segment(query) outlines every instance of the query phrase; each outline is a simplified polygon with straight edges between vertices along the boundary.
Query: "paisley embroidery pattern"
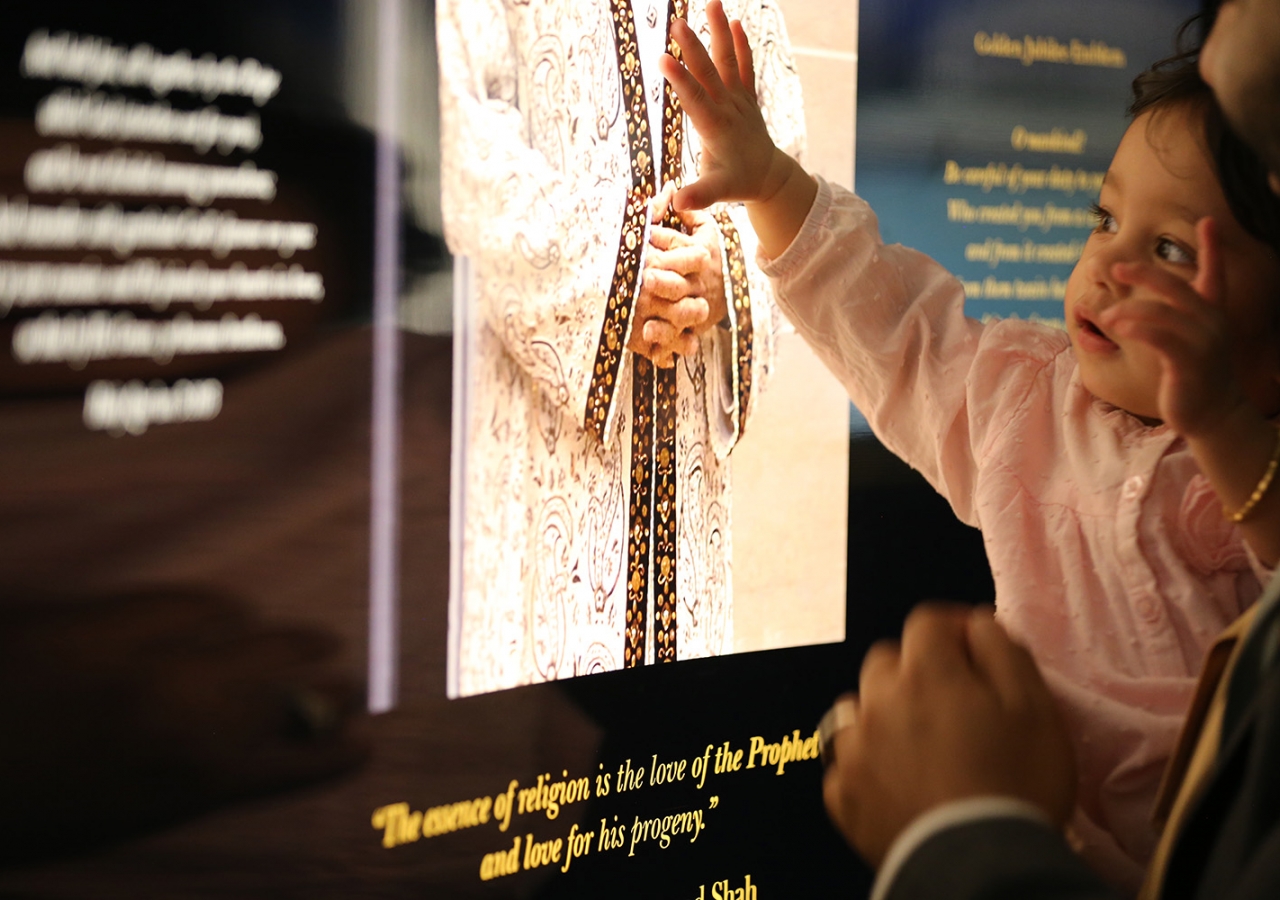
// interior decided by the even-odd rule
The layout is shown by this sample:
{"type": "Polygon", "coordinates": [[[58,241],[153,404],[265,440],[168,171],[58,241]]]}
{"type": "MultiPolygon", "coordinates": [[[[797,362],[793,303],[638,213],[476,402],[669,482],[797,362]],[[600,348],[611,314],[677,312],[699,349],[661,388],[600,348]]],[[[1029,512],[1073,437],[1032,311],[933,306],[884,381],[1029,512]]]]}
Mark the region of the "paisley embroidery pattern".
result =
{"type": "Polygon", "coordinates": [[[631,314],[638,296],[642,249],[647,240],[648,200],[653,191],[644,187],[633,187],[629,194],[615,268],[587,400],[584,428],[603,442],[611,424],[609,420],[617,387],[618,375],[629,334],[631,314]]]}
{"type": "MultiPolygon", "coordinates": [[[[651,198],[662,181],[696,171],[699,141],[667,107],[665,84],[645,62],[669,46],[670,0],[581,3],[564,0],[444,0],[437,6],[441,65],[442,180],[446,233],[453,251],[472,260],[466,366],[462,570],[450,616],[449,692],[455,697],[655,661],[722,654],[733,650],[729,474],[721,437],[735,428],[738,403],[725,404],[718,383],[712,396],[701,351],[665,371],[626,356],[651,224],[651,198]],[[674,136],[678,153],[664,153],[674,136]]],[[[770,125],[787,124],[774,138],[791,152],[803,142],[800,96],[773,0],[728,0],[729,14],[741,18],[759,54],[758,92],[770,125]]],[[[754,305],[756,392],[768,361],[772,333],[780,323],[762,275],[755,269],[753,236],[740,225],[754,305]]],[[[731,375],[737,353],[733,334],[715,335],[716,367],[731,375]]],[[[679,0],[675,9],[706,35],[702,5],[679,0]]],[[[732,300],[726,250],[726,292],[732,300]]]]}
{"type": "Polygon", "coordinates": [[[648,201],[656,192],[653,153],[636,29],[630,0],[611,0],[611,11],[619,73],[625,102],[632,187],[628,199],[617,257],[588,396],[584,427],[602,440],[608,429],[608,419],[617,387],[617,378],[629,332],[631,316],[638,295],[641,258],[647,235],[648,201]]]}
{"type": "Polygon", "coordinates": [[[563,670],[567,623],[565,618],[569,589],[573,528],[571,510],[562,498],[556,498],[543,507],[534,532],[541,544],[536,555],[535,589],[531,596],[531,607],[528,612],[531,629],[533,659],[539,675],[546,680],[555,680],[563,670]]]}

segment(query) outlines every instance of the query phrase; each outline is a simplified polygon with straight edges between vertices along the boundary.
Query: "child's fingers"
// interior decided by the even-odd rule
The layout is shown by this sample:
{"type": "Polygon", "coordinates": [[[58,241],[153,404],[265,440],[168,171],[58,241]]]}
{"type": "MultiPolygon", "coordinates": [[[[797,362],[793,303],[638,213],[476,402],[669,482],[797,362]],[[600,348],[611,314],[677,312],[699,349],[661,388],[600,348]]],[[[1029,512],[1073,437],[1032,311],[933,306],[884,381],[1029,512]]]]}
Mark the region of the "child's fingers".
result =
{"type": "Polygon", "coordinates": [[[718,173],[713,172],[704,175],[695,182],[680,189],[673,199],[674,208],[679,212],[704,209],[722,200],[732,199],[725,178],[718,177],[718,173]]]}
{"type": "Polygon", "coordinates": [[[1142,263],[1114,263],[1111,270],[1112,277],[1122,284],[1145,287],[1157,294],[1169,303],[1182,308],[1192,308],[1199,302],[1206,300],[1195,288],[1194,283],[1189,283],[1171,272],[1153,265],[1142,263]]]}
{"type": "Polygon", "coordinates": [[[666,182],[651,202],[651,223],[658,223],[665,217],[676,189],[674,182],[666,182]]]}
{"type": "Polygon", "coordinates": [[[1197,273],[1191,284],[1198,294],[1209,303],[1217,304],[1225,293],[1225,271],[1222,261],[1220,241],[1217,223],[1211,217],[1205,216],[1198,221],[1196,228],[1199,247],[1197,273]]]}
{"type": "Polygon", "coordinates": [[[708,101],[715,102],[726,96],[726,89],[715,64],[693,30],[681,18],[672,22],[672,33],[682,53],[682,61],[677,61],[668,54],[663,55],[660,65],[662,72],[671,83],[682,103],[689,109],[700,108],[708,101]],[[682,68],[688,77],[681,77],[679,72],[669,72],[665,61],[669,58],[676,64],[674,68],[682,68]],[[689,91],[692,99],[702,102],[689,103],[683,91],[689,91]]]}
{"type": "Polygon", "coordinates": [[[1225,275],[1217,225],[1211,217],[1204,217],[1198,221],[1196,228],[1199,247],[1197,273],[1189,283],[1167,270],[1145,263],[1117,263],[1112,266],[1111,275],[1123,284],[1147,287],[1172,303],[1179,305],[1194,305],[1193,296],[1204,302],[1217,305],[1225,292],[1225,275]]]}
{"type": "Polygon", "coordinates": [[[719,0],[712,0],[707,5],[707,15],[710,32],[710,52],[720,78],[727,89],[732,90],[741,83],[740,78],[739,62],[736,52],[736,41],[730,24],[719,0]]]}
{"type": "Polygon", "coordinates": [[[1176,308],[1164,302],[1147,300],[1127,300],[1105,311],[1099,318],[1099,325],[1111,336],[1146,344],[1165,357],[1181,361],[1198,354],[1205,335],[1205,328],[1176,308]]]}
{"type": "MultiPolygon", "coordinates": [[[[722,128],[723,120],[720,101],[693,73],[686,65],[691,55],[690,51],[685,51],[683,64],[668,53],[659,58],[659,69],[675,92],[694,129],[704,136],[704,141],[722,128]]],[[[707,60],[711,75],[718,84],[719,79],[714,70],[714,65],[707,60]]],[[[701,49],[696,37],[692,37],[693,44],[701,49]]],[[[724,92],[723,84],[715,89],[724,92]]],[[[676,208],[681,209],[677,202],[676,208]]]]}
{"type": "Polygon", "coordinates": [[[1118,303],[1100,313],[1098,317],[1098,324],[1106,333],[1124,337],[1134,336],[1136,332],[1158,327],[1167,328],[1175,322],[1185,318],[1171,305],[1158,300],[1129,299],[1118,303]]]}
{"type": "Polygon", "coordinates": [[[743,26],[739,20],[734,20],[731,25],[734,49],[737,59],[739,81],[745,87],[753,101],[758,101],[756,90],[753,58],[753,54],[743,26]]]}

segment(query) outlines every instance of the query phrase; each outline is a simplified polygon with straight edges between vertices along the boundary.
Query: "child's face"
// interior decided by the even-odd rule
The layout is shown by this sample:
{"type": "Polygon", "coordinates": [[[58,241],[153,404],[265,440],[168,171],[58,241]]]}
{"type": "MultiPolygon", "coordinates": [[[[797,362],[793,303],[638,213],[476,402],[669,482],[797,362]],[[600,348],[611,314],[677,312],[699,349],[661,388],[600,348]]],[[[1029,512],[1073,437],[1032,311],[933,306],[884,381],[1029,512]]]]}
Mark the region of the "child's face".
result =
{"type": "Polygon", "coordinates": [[[1165,110],[1153,120],[1151,113],[1142,114],[1128,128],[1108,170],[1099,199],[1100,219],[1069,279],[1065,300],[1066,323],[1085,387],[1100,398],[1145,419],[1159,419],[1157,399],[1162,372],[1161,361],[1149,346],[1132,341],[1114,341],[1096,327],[1099,312],[1130,296],[1146,293],[1148,299],[1160,299],[1145,287],[1134,287],[1115,281],[1110,272],[1116,262],[1142,262],[1163,268],[1190,283],[1197,273],[1197,221],[1208,215],[1217,223],[1227,284],[1222,304],[1229,326],[1229,351],[1248,396],[1267,416],[1280,411],[1280,264],[1264,244],[1250,236],[1234,218],[1197,134],[1200,120],[1177,108],[1165,110]]]}

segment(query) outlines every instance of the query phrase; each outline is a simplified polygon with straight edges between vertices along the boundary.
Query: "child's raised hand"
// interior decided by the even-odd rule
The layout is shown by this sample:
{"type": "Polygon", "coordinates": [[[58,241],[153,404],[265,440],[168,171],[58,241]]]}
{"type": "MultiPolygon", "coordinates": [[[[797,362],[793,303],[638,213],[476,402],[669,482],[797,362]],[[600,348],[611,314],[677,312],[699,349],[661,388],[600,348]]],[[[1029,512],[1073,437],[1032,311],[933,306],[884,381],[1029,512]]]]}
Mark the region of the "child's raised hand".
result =
{"type": "Polygon", "coordinates": [[[711,35],[711,49],[709,54],[693,31],[682,19],[672,23],[672,33],[682,52],[683,64],[667,54],[660,61],[661,71],[671,84],[702,141],[700,179],[677,192],[674,203],[677,210],[701,209],[720,201],[764,201],[780,189],[796,163],[777,148],[769,134],[756,100],[752,52],[740,21],[729,22],[719,0],[710,0],[706,6],[711,35]]]}
{"type": "Polygon", "coordinates": [[[1206,216],[1197,223],[1198,269],[1195,278],[1189,283],[1168,271],[1147,263],[1115,263],[1110,274],[1122,284],[1144,287],[1158,295],[1159,299],[1129,298],[1118,303],[1100,315],[1100,327],[1119,338],[1138,341],[1151,347],[1159,356],[1164,367],[1157,399],[1161,418],[1183,436],[1203,435],[1248,401],[1232,367],[1227,319],[1221,307],[1226,282],[1215,221],[1206,216]]]}

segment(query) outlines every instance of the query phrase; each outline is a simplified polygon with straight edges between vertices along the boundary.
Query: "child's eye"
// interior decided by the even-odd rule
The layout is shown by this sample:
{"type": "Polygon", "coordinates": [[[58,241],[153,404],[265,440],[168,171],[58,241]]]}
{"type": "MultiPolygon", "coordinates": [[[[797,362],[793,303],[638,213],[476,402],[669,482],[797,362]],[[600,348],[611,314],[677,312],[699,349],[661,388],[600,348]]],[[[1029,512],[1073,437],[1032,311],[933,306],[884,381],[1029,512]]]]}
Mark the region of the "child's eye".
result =
{"type": "Polygon", "coordinates": [[[1096,203],[1092,203],[1090,208],[1092,215],[1096,222],[1094,230],[1097,232],[1115,233],[1118,229],[1115,217],[1107,210],[1096,203]]]}
{"type": "Polygon", "coordinates": [[[1196,254],[1171,239],[1167,238],[1160,238],[1157,243],[1157,255],[1161,258],[1176,265],[1196,265],[1196,254]]]}

